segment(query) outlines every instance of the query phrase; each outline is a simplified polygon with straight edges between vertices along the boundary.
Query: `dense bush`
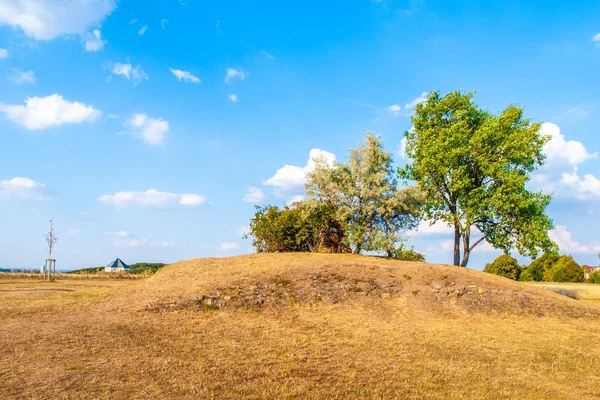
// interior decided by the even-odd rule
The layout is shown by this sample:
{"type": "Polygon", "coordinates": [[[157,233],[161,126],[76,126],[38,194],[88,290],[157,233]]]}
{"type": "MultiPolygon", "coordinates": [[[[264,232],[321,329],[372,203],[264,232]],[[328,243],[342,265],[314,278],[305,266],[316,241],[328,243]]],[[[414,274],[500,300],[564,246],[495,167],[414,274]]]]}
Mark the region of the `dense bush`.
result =
{"type": "Polygon", "coordinates": [[[404,243],[400,243],[395,249],[391,251],[391,254],[388,254],[390,257],[401,260],[418,261],[425,261],[425,256],[422,254],[414,250],[414,247],[409,248],[405,248],[404,243]]]}
{"type": "Polygon", "coordinates": [[[515,280],[519,280],[522,270],[517,261],[517,260],[508,254],[504,254],[496,258],[492,263],[485,265],[484,271],[490,273],[505,277],[511,279],[515,280]]]}
{"type": "MultiPolygon", "coordinates": [[[[267,205],[263,207],[257,206],[255,214],[250,223],[250,228],[247,237],[253,237],[253,245],[257,252],[310,252],[317,251],[322,244],[326,242],[325,238],[335,236],[336,243],[340,245],[344,240],[345,233],[343,227],[335,218],[335,211],[332,206],[324,204],[313,205],[309,206],[302,202],[298,202],[291,206],[287,206],[281,209],[276,206],[267,205]]],[[[338,252],[344,246],[336,246],[331,252],[338,252]]]]}
{"type": "Polygon", "coordinates": [[[574,261],[572,256],[568,255],[564,255],[559,258],[557,262],[544,272],[544,281],[551,282],[584,282],[584,269],[574,261]]]}
{"type": "Polygon", "coordinates": [[[596,284],[600,284],[600,270],[596,270],[589,276],[588,281],[590,283],[596,284]]]}
{"type": "Polygon", "coordinates": [[[521,281],[543,281],[545,272],[553,267],[554,264],[558,261],[560,257],[556,254],[550,253],[544,253],[543,255],[532,262],[529,266],[525,268],[520,278],[521,281]]]}

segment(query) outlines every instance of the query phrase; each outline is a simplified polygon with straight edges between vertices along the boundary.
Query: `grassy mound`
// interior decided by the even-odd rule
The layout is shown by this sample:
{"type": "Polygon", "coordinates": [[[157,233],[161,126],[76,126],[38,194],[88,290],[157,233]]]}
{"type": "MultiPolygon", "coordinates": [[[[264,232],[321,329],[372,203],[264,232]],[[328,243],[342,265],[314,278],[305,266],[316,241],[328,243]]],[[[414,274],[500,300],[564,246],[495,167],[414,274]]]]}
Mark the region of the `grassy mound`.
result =
{"type": "Polygon", "coordinates": [[[168,268],[140,290],[144,293],[154,293],[145,305],[145,309],[157,311],[235,309],[263,310],[324,305],[357,305],[375,307],[383,305],[421,311],[452,313],[503,313],[563,317],[598,316],[599,310],[547,291],[485,273],[462,268],[414,262],[407,262],[362,256],[310,254],[263,254],[258,255],[218,259],[184,261],[168,268]],[[168,294],[163,292],[168,286],[168,294]]]}

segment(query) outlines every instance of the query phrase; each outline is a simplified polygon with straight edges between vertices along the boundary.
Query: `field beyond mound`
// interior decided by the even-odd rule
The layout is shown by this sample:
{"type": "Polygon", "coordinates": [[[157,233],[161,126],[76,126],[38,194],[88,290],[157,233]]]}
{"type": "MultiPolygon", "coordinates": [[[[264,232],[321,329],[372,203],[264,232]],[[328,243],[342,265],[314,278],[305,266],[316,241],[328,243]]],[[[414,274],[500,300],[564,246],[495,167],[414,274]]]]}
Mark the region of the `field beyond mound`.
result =
{"type": "Polygon", "coordinates": [[[148,279],[134,280],[77,279],[46,283],[41,281],[0,279],[0,392],[3,398],[185,399],[190,398],[313,399],[400,398],[447,399],[477,398],[504,399],[594,399],[600,397],[600,349],[599,308],[546,290],[477,271],[457,267],[362,256],[314,254],[263,254],[236,257],[187,260],[166,267],[148,279]]]}

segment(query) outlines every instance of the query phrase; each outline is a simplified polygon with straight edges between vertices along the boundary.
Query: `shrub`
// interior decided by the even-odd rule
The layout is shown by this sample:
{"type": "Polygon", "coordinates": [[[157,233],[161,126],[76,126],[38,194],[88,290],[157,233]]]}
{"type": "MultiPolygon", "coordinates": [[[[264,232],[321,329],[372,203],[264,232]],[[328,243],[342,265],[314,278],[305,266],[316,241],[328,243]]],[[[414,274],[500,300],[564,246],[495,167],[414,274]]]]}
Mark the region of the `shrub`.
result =
{"type": "Polygon", "coordinates": [[[600,270],[596,270],[589,276],[588,281],[590,283],[596,284],[600,284],[600,270]]]}
{"type": "Polygon", "coordinates": [[[517,260],[508,254],[504,254],[496,258],[492,263],[485,265],[484,271],[490,273],[505,277],[514,280],[518,280],[521,274],[522,270],[517,261],[517,260]]]}
{"type": "Polygon", "coordinates": [[[539,282],[544,280],[544,275],[545,271],[549,269],[558,261],[559,257],[558,255],[551,253],[544,253],[543,255],[532,262],[529,266],[525,268],[521,276],[520,281],[537,281],[539,282]]]}
{"type": "Polygon", "coordinates": [[[390,257],[401,260],[418,261],[425,261],[425,256],[422,254],[414,250],[414,246],[409,249],[405,248],[404,243],[400,243],[395,249],[391,251],[390,257]]]}
{"type": "Polygon", "coordinates": [[[563,254],[553,266],[545,271],[544,276],[544,281],[551,282],[584,282],[584,269],[574,261],[572,256],[563,254]]]}
{"type": "MultiPolygon", "coordinates": [[[[253,245],[257,252],[310,252],[317,251],[323,242],[324,236],[331,235],[333,231],[338,241],[343,242],[344,238],[344,228],[334,219],[335,211],[325,204],[308,207],[305,203],[298,202],[289,207],[287,206],[281,209],[276,206],[267,205],[263,207],[257,206],[255,214],[250,223],[250,229],[246,237],[253,236],[253,245]]],[[[340,246],[331,252],[341,251],[344,246],[340,246]]]]}

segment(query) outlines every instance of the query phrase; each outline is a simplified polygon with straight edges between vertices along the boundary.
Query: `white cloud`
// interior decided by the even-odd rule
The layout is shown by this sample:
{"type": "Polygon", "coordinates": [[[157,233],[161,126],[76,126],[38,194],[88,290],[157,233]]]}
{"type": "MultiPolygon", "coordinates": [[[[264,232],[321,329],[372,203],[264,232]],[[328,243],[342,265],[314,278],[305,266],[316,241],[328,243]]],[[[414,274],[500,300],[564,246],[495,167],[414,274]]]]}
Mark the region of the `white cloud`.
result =
{"type": "Polygon", "coordinates": [[[163,28],[163,30],[166,26],[169,20],[167,19],[162,19],[161,22],[161,28],[163,28]]]}
{"type": "Polygon", "coordinates": [[[401,106],[395,104],[388,107],[387,106],[387,110],[388,110],[393,113],[394,116],[400,115],[399,114],[401,110],[401,106]]]}
{"type": "Polygon", "coordinates": [[[286,205],[290,206],[295,203],[298,202],[304,201],[305,197],[304,195],[294,195],[296,196],[292,196],[289,200],[286,201],[286,205]]]}
{"type": "Polygon", "coordinates": [[[244,72],[244,71],[232,68],[227,68],[226,73],[225,79],[225,83],[229,83],[232,79],[236,79],[245,80],[248,75],[248,73],[244,72]]]}
{"type": "Polygon", "coordinates": [[[139,64],[135,68],[129,63],[118,63],[111,64],[111,73],[114,75],[122,76],[129,80],[133,80],[135,85],[143,80],[147,80],[148,78],[147,74],[143,70],[139,64]]]}
{"type": "Polygon", "coordinates": [[[590,114],[588,112],[585,108],[581,107],[572,107],[566,111],[566,114],[570,116],[581,118],[586,117],[590,114]]]}
{"type": "Polygon", "coordinates": [[[82,233],[83,232],[79,229],[72,228],[68,230],[68,234],[71,235],[78,235],[82,233]]]}
{"type": "Polygon", "coordinates": [[[195,76],[191,73],[187,71],[179,70],[171,68],[170,69],[170,70],[180,82],[182,81],[194,83],[201,83],[200,79],[195,76]]]}
{"type": "Polygon", "coordinates": [[[145,237],[136,237],[130,236],[129,232],[125,231],[120,231],[116,232],[107,232],[106,235],[110,235],[118,237],[113,243],[118,246],[131,247],[169,247],[174,245],[174,243],[170,241],[164,240],[150,240],[145,237]]]}
{"type": "Polygon", "coordinates": [[[581,178],[576,171],[571,173],[563,172],[559,181],[555,182],[546,182],[545,187],[555,192],[558,197],[569,197],[581,200],[600,200],[600,180],[591,174],[586,174],[581,178]]]}
{"type": "Polygon", "coordinates": [[[406,152],[407,140],[404,136],[401,140],[397,150],[397,154],[402,158],[406,158],[406,152]]]}
{"type": "Polygon", "coordinates": [[[96,121],[101,117],[102,113],[96,109],[79,102],[70,102],[66,100],[61,96],[56,94],[45,97],[37,97],[27,98],[24,105],[0,105],[0,111],[4,113],[7,118],[31,130],[41,129],[58,126],[65,124],[71,124],[96,121]]]}
{"type": "Polygon", "coordinates": [[[594,35],[592,39],[592,41],[597,43],[600,44],[600,33],[599,33],[595,35],[594,35]]]}
{"type": "Polygon", "coordinates": [[[66,35],[82,35],[91,27],[99,25],[116,7],[116,0],[87,0],[83,1],[63,0],[3,0],[0,4],[0,25],[6,25],[21,28],[27,36],[39,40],[50,40],[56,37],[66,35]]]}
{"type": "Polygon", "coordinates": [[[306,174],[315,170],[316,164],[314,160],[323,157],[325,160],[327,165],[332,167],[336,160],[335,154],[319,149],[312,149],[309,154],[309,159],[305,167],[300,167],[292,165],[286,165],[276,171],[275,175],[263,182],[265,185],[272,186],[281,191],[288,191],[297,190],[303,188],[306,182],[306,174]]]}
{"type": "Polygon", "coordinates": [[[120,239],[115,240],[114,244],[118,246],[131,247],[139,247],[144,246],[148,243],[148,239],[146,238],[126,238],[128,237],[120,239]]]}
{"type": "Polygon", "coordinates": [[[129,233],[128,231],[120,230],[122,231],[112,232],[108,232],[104,234],[109,235],[120,237],[125,237],[129,235],[129,233]]]}
{"type": "Polygon", "coordinates": [[[120,116],[116,114],[108,114],[107,117],[111,119],[116,119],[120,118],[120,116]]]}
{"type": "MultiPolygon", "coordinates": [[[[454,239],[448,239],[442,241],[437,244],[428,246],[425,253],[452,253],[454,250],[454,239]]],[[[490,244],[485,240],[479,243],[473,250],[472,252],[477,253],[501,252],[501,250],[496,249],[490,244]]],[[[471,243],[473,243],[480,238],[479,237],[471,237],[471,243]]],[[[461,244],[461,255],[463,251],[462,244],[461,244]]]]}
{"type": "Polygon", "coordinates": [[[164,240],[154,240],[149,243],[149,247],[169,247],[174,245],[174,243],[170,241],[164,240]]]}
{"type": "Polygon", "coordinates": [[[547,164],[552,167],[560,165],[566,165],[575,166],[593,158],[598,158],[598,152],[592,154],[588,153],[584,145],[580,142],[571,140],[567,141],[561,133],[559,126],[555,124],[546,122],[541,126],[540,134],[552,137],[545,145],[543,150],[547,157],[547,164]]]}
{"type": "Polygon", "coordinates": [[[237,249],[239,246],[237,243],[233,242],[224,242],[219,245],[220,249],[224,251],[229,251],[237,249]]]}
{"type": "Polygon", "coordinates": [[[549,236],[559,247],[562,252],[571,253],[595,253],[600,251],[600,243],[592,243],[587,245],[583,245],[573,239],[572,234],[568,231],[566,227],[561,225],[557,225],[553,230],[549,231],[549,236]]]}
{"type": "Polygon", "coordinates": [[[428,92],[422,92],[419,96],[410,102],[405,105],[405,109],[409,110],[414,108],[416,105],[424,102],[427,101],[428,92]]]}
{"type": "Polygon", "coordinates": [[[9,53],[8,50],[1,48],[0,49],[0,60],[5,59],[9,57],[9,53]]]}
{"type": "Polygon", "coordinates": [[[233,102],[238,102],[238,96],[235,94],[228,94],[229,99],[233,102]]]}
{"type": "Polygon", "coordinates": [[[247,192],[243,199],[243,201],[256,204],[262,202],[265,198],[265,196],[263,190],[257,187],[250,187],[247,192]]]}
{"type": "Polygon", "coordinates": [[[149,118],[146,114],[141,113],[137,114],[134,114],[131,119],[127,120],[124,126],[130,130],[124,133],[132,134],[133,136],[138,137],[153,145],[161,144],[165,139],[169,129],[169,122],[161,119],[149,118]]]}
{"type": "Polygon", "coordinates": [[[16,177],[10,180],[4,180],[0,181],[0,198],[13,199],[21,198],[19,199],[45,200],[50,198],[45,193],[45,185],[28,178],[20,177],[16,177]]]}
{"type": "Polygon", "coordinates": [[[143,26],[138,32],[139,35],[144,35],[148,29],[148,26],[143,26]]]}
{"type": "Polygon", "coordinates": [[[18,69],[14,69],[13,72],[14,72],[10,79],[13,83],[18,84],[22,84],[26,83],[30,84],[35,85],[36,81],[35,75],[34,71],[31,70],[27,71],[22,71],[18,69]]]}
{"type": "Polygon", "coordinates": [[[236,235],[240,237],[243,237],[244,235],[249,234],[250,230],[249,226],[245,225],[241,225],[243,226],[238,227],[236,231],[236,235]]]}
{"type": "Polygon", "coordinates": [[[84,45],[85,51],[90,52],[96,52],[102,49],[107,42],[101,38],[101,32],[99,29],[95,29],[91,32],[88,32],[84,37],[84,45]]]}
{"type": "Polygon", "coordinates": [[[134,18],[135,19],[130,20],[129,23],[130,25],[134,24],[138,22],[138,20],[134,18]]]}
{"type": "Polygon", "coordinates": [[[591,174],[579,175],[579,165],[593,159],[598,159],[598,152],[589,153],[581,142],[571,140],[567,141],[556,124],[544,123],[539,133],[552,137],[544,148],[544,152],[547,156],[547,163],[539,171],[532,175],[531,186],[536,190],[542,190],[547,193],[554,192],[555,197],[575,199],[584,201],[593,200],[600,200],[600,180],[591,174]]]}
{"type": "Polygon", "coordinates": [[[413,235],[418,235],[441,234],[449,234],[453,233],[453,228],[449,226],[445,222],[441,221],[435,221],[432,225],[430,221],[425,220],[421,220],[415,232],[413,232],[413,235]]]}
{"type": "Polygon", "coordinates": [[[98,200],[105,204],[112,205],[120,209],[128,207],[132,207],[154,209],[166,209],[182,207],[185,208],[192,208],[201,206],[207,203],[206,197],[198,194],[179,194],[164,192],[159,192],[152,189],[144,192],[137,192],[133,191],[127,192],[118,192],[114,194],[101,196],[98,200]]]}
{"type": "Polygon", "coordinates": [[[275,59],[275,56],[263,50],[262,50],[260,54],[272,60],[275,59]]]}

